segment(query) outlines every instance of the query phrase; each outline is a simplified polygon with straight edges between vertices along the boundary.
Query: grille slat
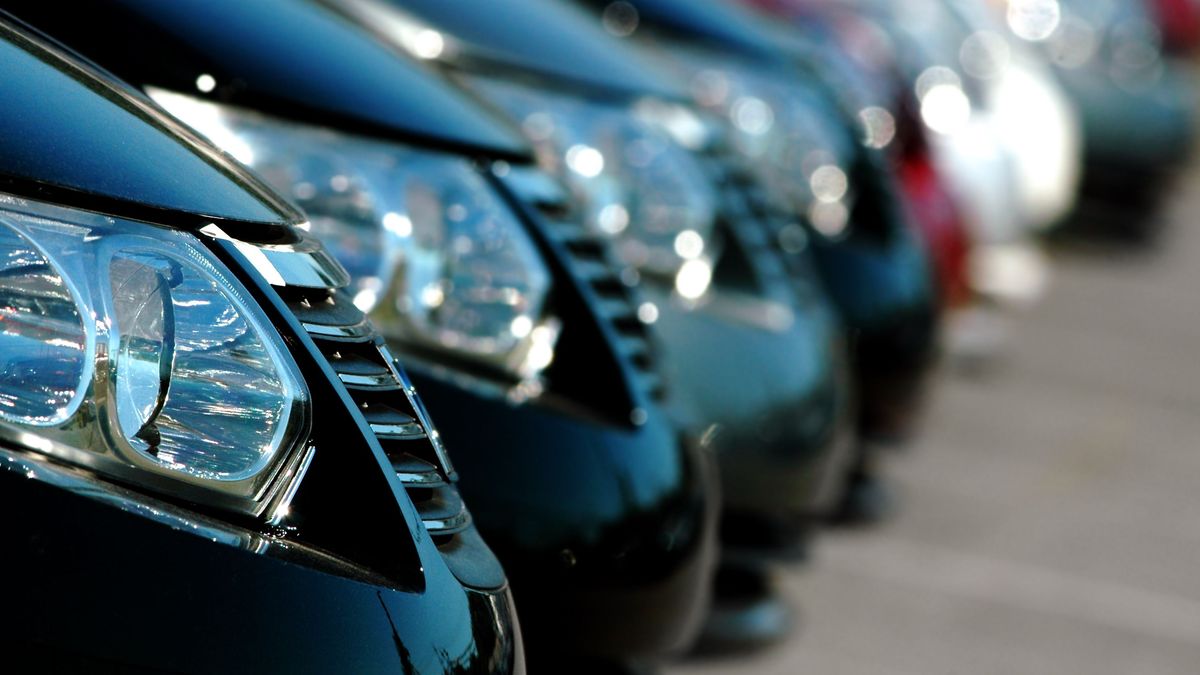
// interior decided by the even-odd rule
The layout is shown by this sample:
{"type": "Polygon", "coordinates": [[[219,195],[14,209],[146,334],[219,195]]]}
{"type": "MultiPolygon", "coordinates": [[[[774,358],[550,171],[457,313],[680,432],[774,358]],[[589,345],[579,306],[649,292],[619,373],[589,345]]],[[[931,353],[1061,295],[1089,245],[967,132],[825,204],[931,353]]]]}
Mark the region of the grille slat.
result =
{"type": "Polygon", "coordinates": [[[422,438],[426,435],[424,430],[418,422],[414,420],[410,422],[402,424],[383,424],[371,423],[370,426],[373,432],[379,439],[396,440],[410,440],[422,438]]]}
{"type": "MultiPolygon", "coordinates": [[[[598,296],[599,311],[607,318],[611,321],[629,320],[636,321],[636,311],[628,298],[620,297],[612,297],[598,296]]],[[[634,331],[620,331],[624,333],[636,335],[634,331]]]]}
{"type": "Polygon", "coordinates": [[[445,479],[438,470],[438,466],[413,456],[405,452],[393,451],[388,454],[393,468],[402,481],[408,486],[417,487],[434,487],[447,484],[445,479]]]}
{"type": "Polygon", "coordinates": [[[345,339],[352,340],[369,336],[372,330],[368,323],[364,323],[348,326],[331,326],[309,323],[303,323],[303,327],[311,336],[333,339],[345,339]]]}
{"type": "Polygon", "coordinates": [[[417,509],[425,528],[435,537],[447,538],[470,526],[470,515],[453,485],[453,470],[436,437],[431,438],[420,413],[414,406],[407,383],[399,373],[390,354],[371,325],[343,292],[325,291],[305,292],[293,291],[288,305],[308,331],[361,411],[417,509]]]}
{"type": "Polygon", "coordinates": [[[666,386],[655,365],[654,350],[645,326],[637,317],[637,306],[628,285],[617,275],[618,266],[611,257],[607,239],[590,232],[576,216],[568,194],[553,178],[533,167],[512,167],[504,178],[517,195],[540,211],[551,232],[570,254],[572,271],[592,289],[598,302],[598,312],[618,333],[618,349],[634,368],[635,385],[653,399],[662,400],[666,395],[666,386]]]}
{"type": "Polygon", "coordinates": [[[732,153],[725,152],[719,148],[712,148],[703,157],[710,173],[721,190],[721,217],[751,259],[757,272],[768,287],[778,284],[794,288],[798,281],[806,287],[812,283],[811,271],[807,265],[805,256],[788,253],[781,245],[781,234],[785,227],[794,223],[794,215],[781,212],[770,200],[764,188],[751,169],[732,153]]]}
{"type": "Polygon", "coordinates": [[[641,370],[636,375],[639,385],[644,391],[651,392],[660,397],[665,395],[666,388],[666,384],[663,378],[656,372],[649,370],[641,370]]]}
{"type": "Polygon", "coordinates": [[[635,385],[654,399],[662,400],[666,393],[665,383],[656,369],[652,345],[645,326],[638,318],[637,307],[630,290],[616,272],[619,268],[610,257],[608,240],[587,230],[575,215],[568,193],[553,178],[533,167],[511,167],[501,176],[520,199],[538,209],[549,231],[570,254],[573,273],[591,288],[596,297],[598,314],[614,328],[618,335],[618,349],[630,362],[634,369],[635,385]]]}
{"type": "Polygon", "coordinates": [[[377,425],[407,425],[418,424],[418,421],[414,417],[383,403],[373,405],[367,405],[362,407],[364,415],[368,421],[373,427],[377,425]]]}
{"type": "Polygon", "coordinates": [[[442,537],[458,533],[470,526],[471,518],[458,492],[446,486],[440,486],[427,489],[419,487],[410,491],[414,496],[414,503],[421,518],[432,535],[442,537]]]}
{"type": "MultiPolygon", "coordinates": [[[[341,349],[336,346],[330,350],[329,357],[330,362],[339,376],[361,378],[388,384],[392,383],[391,371],[384,365],[368,357],[341,349]]],[[[369,346],[371,343],[358,343],[369,346]]],[[[348,346],[355,343],[347,343],[348,346]]]]}
{"type": "Polygon", "coordinates": [[[201,231],[214,239],[227,240],[244,255],[246,264],[267,279],[312,341],[361,414],[368,430],[376,439],[421,522],[451,572],[468,587],[493,590],[505,582],[503,570],[474,527],[473,520],[456,487],[457,476],[439,436],[414,388],[365,314],[355,306],[346,288],[350,282],[349,274],[311,237],[297,227],[299,243],[290,246],[253,244],[235,239],[213,224],[201,231]]]}
{"type": "Polygon", "coordinates": [[[607,283],[611,281],[619,283],[620,282],[613,277],[611,272],[603,261],[581,258],[576,261],[577,273],[591,284],[598,285],[607,283]]]}
{"type": "Polygon", "coordinates": [[[636,363],[645,360],[649,360],[649,351],[646,343],[635,336],[622,336],[618,343],[620,350],[627,356],[636,363]]]}
{"type": "Polygon", "coordinates": [[[785,228],[796,222],[791,214],[783,213],[771,202],[762,186],[755,178],[749,167],[734,165],[731,171],[732,181],[739,193],[739,200],[746,204],[751,212],[755,214],[754,220],[762,226],[755,231],[761,234],[761,240],[755,239],[770,254],[763,259],[763,272],[790,281],[798,281],[807,284],[811,281],[811,271],[805,257],[785,251],[781,243],[781,234],[785,228]]]}

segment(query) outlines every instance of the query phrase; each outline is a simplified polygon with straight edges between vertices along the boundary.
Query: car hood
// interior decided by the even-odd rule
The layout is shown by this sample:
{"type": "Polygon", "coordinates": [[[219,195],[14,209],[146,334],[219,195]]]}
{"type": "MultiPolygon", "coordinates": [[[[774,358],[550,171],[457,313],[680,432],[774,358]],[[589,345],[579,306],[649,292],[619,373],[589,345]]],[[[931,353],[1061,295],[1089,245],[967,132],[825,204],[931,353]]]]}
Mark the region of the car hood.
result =
{"type": "MultiPolygon", "coordinates": [[[[686,99],[687,91],[677,88],[669,75],[609,34],[585,12],[556,0],[453,0],[329,0],[334,4],[362,19],[379,15],[379,9],[445,35],[449,39],[444,50],[427,56],[446,65],[476,72],[499,69],[561,81],[565,85],[629,96],[651,95],[672,100],[686,99]]],[[[380,29],[379,21],[369,21],[380,29]]]]}
{"type": "Polygon", "coordinates": [[[259,183],[251,174],[158,110],[149,100],[59,47],[0,15],[0,171],[0,191],[90,210],[178,225],[223,221],[286,224],[303,221],[300,212],[259,183]]]}
{"type": "Polygon", "coordinates": [[[157,87],[315,125],[351,129],[354,133],[490,156],[527,159],[531,151],[519,135],[436,75],[378,41],[337,13],[308,0],[170,0],[115,0],[111,2],[58,4],[39,0],[4,0],[3,6],[19,18],[54,36],[138,87],[157,87]]]}
{"type": "MultiPolygon", "coordinates": [[[[786,41],[776,35],[768,35],[764,28],[770,25],[749,11],[726,2],[706,0],[626,0],[637,11],[638,25],[669,33],[675,33],[686,39],[704,43],[713,48],[736,53],[744,57],[775,61],[781,58],[781,50],[790,48],[786,41]]],[[[575,0],[599,10],[605,9],[612,4],[612,0],[575,0]]]]}

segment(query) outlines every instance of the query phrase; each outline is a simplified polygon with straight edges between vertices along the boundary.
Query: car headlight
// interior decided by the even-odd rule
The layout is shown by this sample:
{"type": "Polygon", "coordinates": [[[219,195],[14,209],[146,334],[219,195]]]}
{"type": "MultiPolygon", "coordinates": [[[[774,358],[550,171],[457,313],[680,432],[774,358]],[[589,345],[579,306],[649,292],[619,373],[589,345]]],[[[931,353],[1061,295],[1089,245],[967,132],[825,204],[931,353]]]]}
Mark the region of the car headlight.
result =
{"type": "MultiPolygon", "coordinates": [[[[840,128],[837,115],[820,97],[793,83],[728,62],[684,51],[672,52],[673,63],[687,76],[696,99],[701,105],[726,119],[732,131],[732,145],[756,173],[773,203],[782,210],[805,215],[815,230],[826,237],[837,238],[846,235],[856,197],[848,169],[855,139],[840,128]]],[[[870,119],[863,122],[870,134],[870,119]]]]}
{"type": "Polygon", "coordinates": [[[309,396],[299,373],[273,327],[229,271],[190,234],[130,221],[0,196],[0,421],[22,432],[25,445],[124,482],[212,506],[269,516],[284,504],[311,451],[306,446],[309,396]]]}
{"type": "Polygon", "coordinates": [[[532,141],[542,167],[561,177],[582,206],[584,222],[591,230],[612,240],[620,261],[640,271],[673,280],[681,295],[693,299],[703,296],[709,284],[716,246],[713,239],[717,198],[708,175],[690,151],[655,117],[657,110],[650,106],[607,105],[486,78],[470,78],[471,88],[508,114],[532,141]]]}
{"type": "Polygon", "coordinates": [[[466,357],[470,362],[532,383],[550,363],[561,324],[546,312],[552,278],[533,241],[512,212],[470,163],[460,158],[293,124],[163,91],[151,91],[152,96],[169,111],[263,175],[273,186],[294,198],[310,218],[311,229],[351,273],[354,303],[368,314],[389,340],[398,340],[411,350],[433,350],[441,356],[466,357]]]}

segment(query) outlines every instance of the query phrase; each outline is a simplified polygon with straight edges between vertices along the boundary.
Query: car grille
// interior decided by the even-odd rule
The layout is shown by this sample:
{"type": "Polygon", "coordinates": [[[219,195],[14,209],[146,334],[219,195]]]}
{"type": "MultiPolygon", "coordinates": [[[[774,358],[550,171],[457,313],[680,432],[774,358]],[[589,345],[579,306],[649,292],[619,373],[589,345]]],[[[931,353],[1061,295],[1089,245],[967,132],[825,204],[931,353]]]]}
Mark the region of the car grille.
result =
{"type": "MultiPolygon", "coordinates": [[[[720,194],[719,218],[727,233],[735,239],[755,271],[762,289],[770,295],[777,289],[786,288],[795,290],[798,283],[804,288],[811,288],[813,281],[811,266],[807,256],[797,254],[803,247],[803,239],[791,243],[792,251],[785,250],[784,243],[789,228],[798,225],[795,217],[780,211],[772,205],[763,187],[751,169],[731,153],[713,147],[701,157],[720,194]]],[[[806,237],[805,230],[801,229],[799,237],[806,237]]]]}
{"type": "Polygon", "coordinates": [[[568,193],[560,183],[535,166],[503,166],[496,173],[516,197],[535,210],[552,238],[566,251],[573,272],[592,292],[599,317],[613,328],[617,348],[632,366],[636,387],[655,401],[665,398],[666,385],[656,366],[655,350],[645,325],[638,313],[639,306],[631,289],[638,281],[633,269],[624,270],[612,257],[608,240],[588,231],[575,211],[568,193]]]}
{"type": "Polygon", "coordinates": [[[234,244],[263,278],[267,279],[332,369],[368,425],[414,505],[426,531],[457,575],[494,583],[504,578],[491,554],[481,555],[486,546],[472,526],[472,519],[454,483],[458,480],[440,437],[404,371],[397,364],[380,335],[362,311],[355,306],[344,287],[350,282],[348,274],[312,239],[304,236],[298,246],[260,246],[234,240],[234,244]]]}
{"type": "Polygon", "coordinates": [[[456,479],[452,465],[438,436],[406,376],[396,365],[383,340],[360,310],[353,305],[346,293],[332,289],[283,288],[280,294],[329,363],[368,423],[417,509],[425,527],[438,545],[450,544],[449,539],[470,527],[471,517],[453,483],[456,479]]]}

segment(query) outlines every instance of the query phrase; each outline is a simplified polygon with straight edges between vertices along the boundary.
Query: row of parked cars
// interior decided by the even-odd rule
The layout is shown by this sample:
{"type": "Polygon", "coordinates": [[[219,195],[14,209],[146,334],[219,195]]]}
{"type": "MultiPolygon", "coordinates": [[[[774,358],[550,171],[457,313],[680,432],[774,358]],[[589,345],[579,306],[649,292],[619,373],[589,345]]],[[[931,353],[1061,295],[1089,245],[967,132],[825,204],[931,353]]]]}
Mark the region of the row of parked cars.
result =
{"type": "Polygon", "coordinates": [[[787,635],[789,611],[770,586],[775,566],[801,563],[826,524],[876,522],[893,506],[880,458],[912,435],[938,354],[984,359],[1002,348],[1004,326],[1042,292],[1049,270],[1038,237],[1069,217],[1081,188],[1140,208],[1187,155],[1196,94],[1179,59],[1200,35],[1200,16],[1190,0],[263,0],[115,0],[91,3],[3,0],[0,15],[0,504],[5,510],[1,644],[30,670],[72,672],[620,673],[648,669],[685,649],[755,646],[787,635]]]}

